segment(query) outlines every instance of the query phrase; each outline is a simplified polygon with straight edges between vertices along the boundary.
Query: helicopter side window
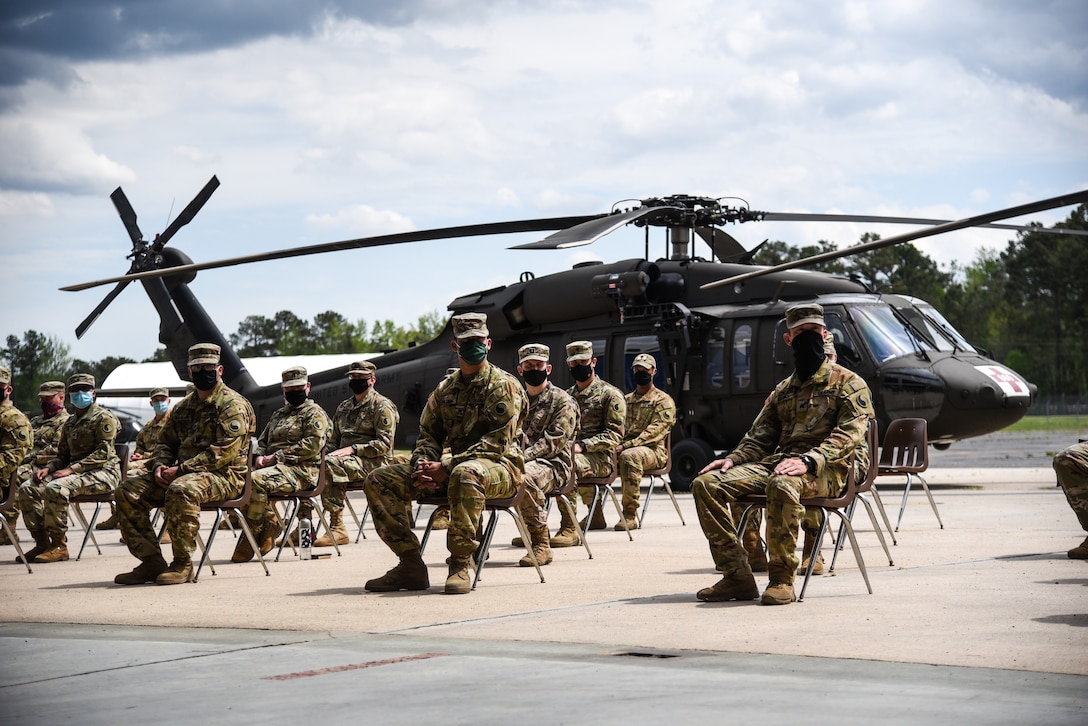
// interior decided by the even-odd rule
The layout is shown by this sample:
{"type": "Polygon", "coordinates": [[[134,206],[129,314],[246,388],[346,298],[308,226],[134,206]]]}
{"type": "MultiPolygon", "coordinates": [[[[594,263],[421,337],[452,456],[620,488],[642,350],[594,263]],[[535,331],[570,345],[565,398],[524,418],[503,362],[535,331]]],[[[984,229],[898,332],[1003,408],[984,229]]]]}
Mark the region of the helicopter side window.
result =
{"type": "Polygon", "coordinates": [[[862,359],[857,342],[854,340],[841,317],[836,313],[825,311],[825,320],[826,326],[833,339],[839,364],[854,371],[860,370],[862,359]]]}
{"type": "Polygon", "coordinates": [[[707,348],[707,356],[706,381],[709,387],[721,388],[724,381],[724,360],[725,334],[721,328],[713,328],[708,335],[707,348]]]}
{"type": "Polygon", "coordinates": [[[623,391],[633,391],[636,387],[633,377],[632,365],[636,356],[643,353],[649,354],[654,358],[656,371],[654,377],[654,385],[663,390],[667,390],[667,385],[665,379],[665,368],[662,364],[662,357],[657,336],[650,335],[648,336],[631,336],[626,339],[624,345],[624,372],[623,391]]]}
{"type": "Polygon", "coordinates": [[[850,314],[875,359],[879,363],[894,358],[915,353],[919,345],[919,338],[911,336],[890,307],[873,305],[855,305],[849,307],[850,314]]]}
{"type": "Polygon", "coordinates": [[[734,390],[742,390],[750,388],[752,383],[751,359],[752,337],[752,329],[750,325],[744,324],[737,327],[734,332],[732,350],[732,371],[734,390]]]}

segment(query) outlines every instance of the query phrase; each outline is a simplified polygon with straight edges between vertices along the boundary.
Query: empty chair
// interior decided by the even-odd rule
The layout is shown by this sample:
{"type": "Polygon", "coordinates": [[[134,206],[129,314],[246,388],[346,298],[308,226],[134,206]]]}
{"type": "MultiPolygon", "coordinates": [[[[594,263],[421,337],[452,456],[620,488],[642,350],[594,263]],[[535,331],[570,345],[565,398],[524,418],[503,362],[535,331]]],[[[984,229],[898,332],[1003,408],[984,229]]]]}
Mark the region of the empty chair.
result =
{"type": "Polygon", "coordinates": [[[639,517],[639,527],[641,527],[655,487],[655,480],[659,480],[670,498],[682,525],[687,526],[671,487],[669,475],[672,466],[671,433],[667,436],[665,443],[667,454],[666,463],[661,468],[644,471],[644,475],[650,478],[648,490],[639,517]]]}
{"type": "MultiPolygon", "coordinates": [[[[862,502],[868,514],[870,521],[889,560],[889,566],[894,566],[894,562],[873,509],[866,495],[871,492],[894,544],[895,540],[892,529],[878,492],[873,485],[878,471],[878,460],[879,455],[877,427],[874,420],[871,420],[867,432],[867,439],[869,451],[869,464],[864,480],[858,484],[856,497],[854,501],[849,507],[846,515],[851,521],[858,501],[862,502]]],[[[833,572],[838,553],[842,549],[843,543],[844,527],[840,525],[837,542],[828,572],[833,572]]]]}
{"type": "Polygon", "coordinates": [[[906,482],[895,530],[899,529],[904,513],[913,478],[916,474],[942,530],[943,523],[926,481],[922,474],[928,467],[928,450],[927,423],[925,419],[915,418],[894,419],[889,425],[884,437],[879,463],[878,476],[906,475],[906,482]]]}
{"type": "MultiPolygon", "coordinates": [[[[252,490],[252,480],[253,460],[257,444],[255,439],[251,437],[244,486],[238,497],[232,499],[206,502],[201,504],[201,512],[213,511],[217,513],[208,537],[206,546],[198,530],[196,537],[196,541],[203,553],[198,566],[194,574],[193,582],[197,582],[202,568],[209,557],[210,550],[215,538],[224,515],[224,511],[229,511],[235,513],[243,531],[266,574],[270,575],[267,565],[253,534],[241,509],[248,505],[252,490]]],[[[214,577],[215,573],[214,566],[209,562],[209,566],[214,577]]]]}

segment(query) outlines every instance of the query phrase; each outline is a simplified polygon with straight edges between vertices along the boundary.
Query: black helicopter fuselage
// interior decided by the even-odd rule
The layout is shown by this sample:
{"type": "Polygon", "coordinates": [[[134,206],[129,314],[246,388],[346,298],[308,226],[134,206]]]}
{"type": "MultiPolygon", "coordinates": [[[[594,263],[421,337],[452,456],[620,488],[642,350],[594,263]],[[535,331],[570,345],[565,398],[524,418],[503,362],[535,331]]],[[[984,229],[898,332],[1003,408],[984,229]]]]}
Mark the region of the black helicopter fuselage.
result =
{"type": "MultiPolygon", "coordinates": [[[[567,271],[536,278],[526,273],[518,283],[462,296],[449,305],[450,312],[486,312],[493,345],[489,361],[513,373],[519,347],[531,341],[551,347],[554,385],[573,386],[565,361],[564,346],[575,339],[593,341],[599,375],[625,391],[633,390],[629,366],[637,353],[652,353],[658,361],[657,385],[676,399],[679,419],[673,433],[674,483],[683,486],[717,451],[731,449],[745,433],[775,385],[792,373],[792,353],[783,340],[784,309],[800,300],[822,303],[841,363],[864,377],[871,387],[881,431],[895,418],[918,417],[928,420],[930,441],[944,444],[998,430],[1023,417],[1035,396],[1035,388],[1016,374],[970,347],[932,307],[914,298],[868,293],[861,284],[836,276],[796,270],[774,273],[731,286],[702,291],[701,285],[752,269],[750,265],[706,262],[632,259],[609,264],[586,263],[567,271]]],[[[283,402],[279,386],[258,387],[188,288],[188,280],[168,277],[143,282],[163,321],[160,336],[183,379],[185,352],[194,341],[214,341],[224,347],[225,381],[252,401],[261,427],[283,402]]],[[[449,324],[433,341],[373,358],[378,368],[377,389],[396,403],[401,416],[397,446],[411,448],[418,433],[418,417],[430,392],[457,360],[450,346],[452,332],[449,324]]],[[[310,373],[311,397],[331,412],[350,395],[343,369],[310,373]]]]}

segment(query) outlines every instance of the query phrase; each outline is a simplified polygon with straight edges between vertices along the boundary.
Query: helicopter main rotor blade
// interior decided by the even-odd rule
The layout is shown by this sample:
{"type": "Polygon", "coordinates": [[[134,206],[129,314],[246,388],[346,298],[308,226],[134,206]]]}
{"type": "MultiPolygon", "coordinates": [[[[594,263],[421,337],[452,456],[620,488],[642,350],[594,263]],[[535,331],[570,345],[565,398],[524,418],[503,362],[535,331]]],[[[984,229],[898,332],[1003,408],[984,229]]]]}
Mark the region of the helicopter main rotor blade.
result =
{"type": "Polygon", "coordinates": [[[190,222],[204,205],[220,184],[219,179],[214,175],[196,196],[154,241],[151,248],[156,252],[160,252],[178,230],[190,222]]]}
{"type": "Polygon", "coordinates": [[[77,339],[80,339],[83,335],[102,313],[125,288],[129,284],[129,280],[121,280],[116,286],[82,322],[77,327],[75,331],[77,339]]]}
{"type": "MultiPolygon", "coordinates": [[[[935,225],[947,224],[955,220],[867,215],[791,213],[765,212],[762,221],[779,221],[800,222],[807,221],[830,222],[848,222],[935,225]]],[[[1077,230],[990,223],[988,224],[972,225],[978,227],[1027,232],[1043,232],[1051,234],[1067,234],[1088,236],[1088,230],[1077,230]]]]}
{"type": "Polygon", "coordinates": [[[137,224],[137,216],[128,199],[119,186],[110,196],[119,215],[130,237],[134,247],[144,238],[137,224]]]}
{"type": "Polygon", "coordinates": [[[837,259],[868,251],[974,226],[978,226],[1001,220],[1035,213],[1055,208],[1088,202],[1088,189],[1078,192],[943,224],[883,239],[857,245],[841,250],[828,252],[704,284],[700,289],[709,289],[811,264],[837,259]]]}
{"type": "Polygon", "coordinates": [[[183,274],[256,262],[319,254],[332,251],[365,248],[420,241],[564,229],[584,222],[593,217],[579,216],[512,221],[415,231],[333,242],[237,257],[223,260],[162,268],[62,287],[62,291],[78,291],[112,283],[183,274]]]}
{"type": "Polygon", "coordinates": [[[662,209],[671,209],[671,207],[653,206],[655,207],[644,207],[620,213],[603,215],[595,215],[584,222],[561,230],[539,241],[512,246],[508,249],[564,249],[591,244],[600,238],[631,222],[648,216],[662,209]]]}

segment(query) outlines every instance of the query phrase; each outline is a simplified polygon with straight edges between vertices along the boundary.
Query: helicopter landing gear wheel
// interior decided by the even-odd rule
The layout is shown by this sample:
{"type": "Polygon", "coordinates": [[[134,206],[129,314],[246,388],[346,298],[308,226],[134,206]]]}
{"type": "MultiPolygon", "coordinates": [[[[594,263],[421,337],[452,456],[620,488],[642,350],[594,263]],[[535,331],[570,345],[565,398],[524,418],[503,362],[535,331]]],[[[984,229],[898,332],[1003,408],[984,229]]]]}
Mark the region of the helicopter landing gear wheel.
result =
{"type": "Polygon", "coordinates": [[[672,469],[670,473],[670,478],[673,489],[681,491],[689,491],[693,480],[701,469],[715,458],[715,450],[704,440],[696,438],[688,438],[678,441],[672,448],[672,469]]]}

